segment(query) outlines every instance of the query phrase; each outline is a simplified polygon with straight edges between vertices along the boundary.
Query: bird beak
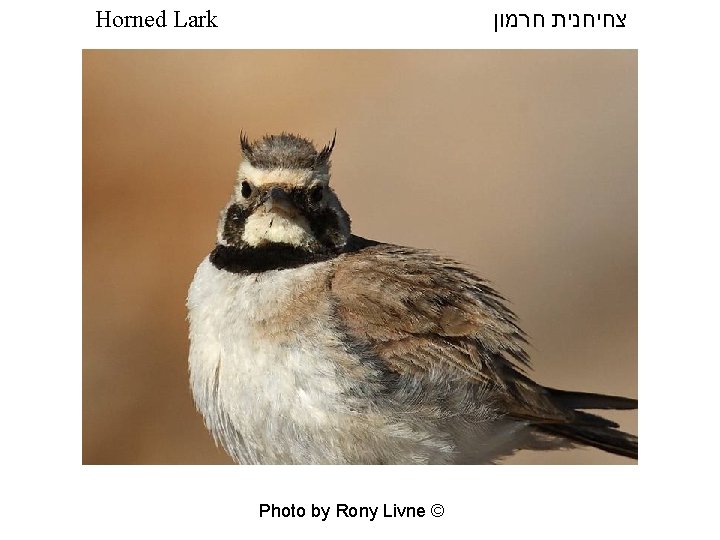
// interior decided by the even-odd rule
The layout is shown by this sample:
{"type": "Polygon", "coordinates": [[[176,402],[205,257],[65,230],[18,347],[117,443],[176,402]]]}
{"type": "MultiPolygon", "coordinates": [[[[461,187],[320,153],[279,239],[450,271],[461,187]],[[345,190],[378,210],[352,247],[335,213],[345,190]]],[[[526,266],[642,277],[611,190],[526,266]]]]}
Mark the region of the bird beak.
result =
{"type": "Polygon", "coordinates": [[[274,187],[267,193],[264,205],[265,211],[275,211],[279,210],[289,214],[293,214],[297,212],[297,209],[293,203],[288,193],[280,187],[274,187]]]}

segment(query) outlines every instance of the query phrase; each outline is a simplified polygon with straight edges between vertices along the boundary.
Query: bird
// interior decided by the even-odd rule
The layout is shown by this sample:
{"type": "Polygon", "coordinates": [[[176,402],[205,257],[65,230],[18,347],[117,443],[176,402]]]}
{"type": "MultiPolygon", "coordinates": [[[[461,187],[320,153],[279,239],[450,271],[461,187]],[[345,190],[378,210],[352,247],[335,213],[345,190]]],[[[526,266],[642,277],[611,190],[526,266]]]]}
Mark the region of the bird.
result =
{"type": "Polygon", "coordinates": [[[219,215],[215,246],[198,266],[188,292],[190,388],[197,408],[214,440],[238,464],[496,464],[521,449],[552,450],[585,445],[637,460],[638,438],[620,430],[616,423],[588,410],[637,409],[637,399],[542,386],[529,377],[528,338],[504,298],[487,282],[456,261],[431,251],[366,239],[351,232],[351,220],[330,183],[331,159],[337,136],[319,150],[310,139],[286,131],[252,140],[240,133],[241,159],[231,198],[219,215]]]}

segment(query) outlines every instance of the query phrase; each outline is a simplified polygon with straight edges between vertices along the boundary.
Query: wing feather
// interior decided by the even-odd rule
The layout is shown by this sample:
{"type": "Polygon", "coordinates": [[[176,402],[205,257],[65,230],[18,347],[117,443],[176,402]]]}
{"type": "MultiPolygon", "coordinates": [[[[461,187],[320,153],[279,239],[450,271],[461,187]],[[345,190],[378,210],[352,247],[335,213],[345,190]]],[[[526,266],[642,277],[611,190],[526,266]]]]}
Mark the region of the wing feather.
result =
{"type": "Polygon", "coordinates": [[[527,342],[514,313],[504,304],[504,299],[485,282],[452,260],[440,257],[431,252],[384,244],[375,244],[339,257],[331,285],[338,315],[350,337],[372,353],[388,370],[402,376],[425,377],[442,373],[466,383],[485,387],[515,415],[535,421],[557,422],[567,419],[569,412],[556,407],[544,387],[535,383],[523,373],[529,362],[524,346],[527,342]]]}

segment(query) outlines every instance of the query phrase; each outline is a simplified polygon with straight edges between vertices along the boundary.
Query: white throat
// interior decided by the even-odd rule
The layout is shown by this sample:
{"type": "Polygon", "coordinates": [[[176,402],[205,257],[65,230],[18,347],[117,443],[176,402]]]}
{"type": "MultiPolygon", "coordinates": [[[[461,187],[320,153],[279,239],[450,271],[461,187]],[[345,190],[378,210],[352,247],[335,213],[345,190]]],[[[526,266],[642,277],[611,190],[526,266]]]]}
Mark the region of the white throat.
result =
{"type": "Polygon", "coordinates": [[[283,243],[301,247],[309,246],[313,240],[309,224],[303,216],[296,216],[291,218],[281,213],[269,212],[257,212],[249,216],[245,224],[242,240],[251,246],[257,246],[266,243],[283,243]]]}

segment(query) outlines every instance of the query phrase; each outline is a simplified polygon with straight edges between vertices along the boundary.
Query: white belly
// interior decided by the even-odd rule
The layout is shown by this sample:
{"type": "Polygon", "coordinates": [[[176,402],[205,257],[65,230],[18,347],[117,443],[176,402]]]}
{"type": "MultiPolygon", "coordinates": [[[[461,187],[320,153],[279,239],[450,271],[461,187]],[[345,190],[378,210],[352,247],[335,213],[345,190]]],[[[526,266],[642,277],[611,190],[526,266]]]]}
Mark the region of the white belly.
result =
{"type": "Polygon", "coordinates": [[[350,413],[343,404],[337,367],[327,349],[333,338],[327,317],[329,310],[311,283],[319,283],[315,277],[327,263],[306,266],[302,268],[245,276],[218,270],[206,259],[199,267],[190,289],[188,301],[191,339],[190,360],[191,383],[196,403],[211,431],[237,461],[255,463],[314,462],[312,443],[319,433],[340,429],[350,413]],[[300,308],[313,308],[310,313],[300,308]]]}

